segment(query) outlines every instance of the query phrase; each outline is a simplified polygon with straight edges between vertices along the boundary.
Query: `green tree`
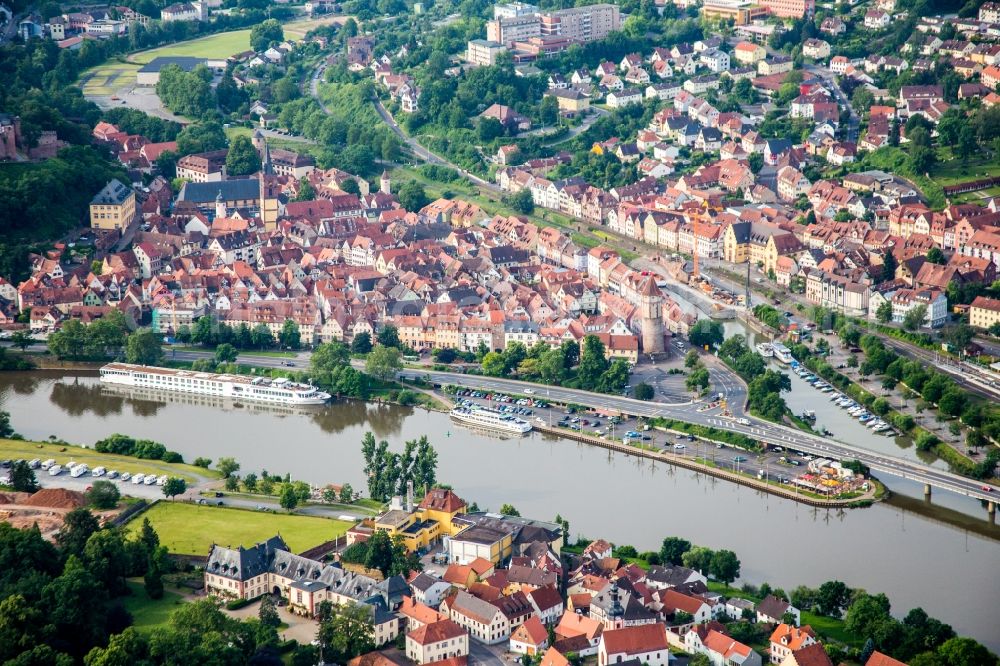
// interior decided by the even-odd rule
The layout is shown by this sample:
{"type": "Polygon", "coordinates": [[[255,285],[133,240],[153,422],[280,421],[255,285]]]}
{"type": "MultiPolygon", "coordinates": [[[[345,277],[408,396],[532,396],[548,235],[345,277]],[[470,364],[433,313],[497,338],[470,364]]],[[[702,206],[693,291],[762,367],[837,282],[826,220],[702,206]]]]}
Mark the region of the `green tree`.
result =
{"type": "Polygon", "coordinates": [[[714,578],[722,582],[727,586],[738,578],[740,574],[740,562],[734,552],[729,550],[720,550],[715,552],[712,556],[710,567],[711,573],[714,578]]]}
{"type": "Polygon", "coordinates": [[[691,344],[701,347],[707,346],[712,347],[722,345],[724,338],[722,323],[706,319],[700,319],[689,331],[689,339],[691,344]]]}
{"type": "Polygon", "coordinates": [[[428,204],[429,200],[422,185],[417,181],[411,180],[402,184],[397,194],[397,198],[402,206],[408,211],[417,212],[428,204]]]}
{"type": "Polygon", "coordinates": [[[273,346],[274,344],[274,338],[269,327],[262,323],[256,325],[251,331],[251,342],[253,346],[262,349],[273,346]]]}
{"type": "Polygon", "coordinates": [[[351,485],[347,483],[342,485],[340,490],[339,497],[340,502],[344,504],[349,504],[353,503],[354,499],[354,493],[353,489],[351,485]]]}
{"type": "Polygon", "coordinates": [[[919,304],[909,309],[904,316],[903,321],[903,328],[909,331],[914,331],[921,327],[924,323],[928,311],[927,306],[923,304],[919,304]]]}
{"type": "Polygon", "coordinates": [[[882,323],[888,323],[892,318],[892,303],[887,300],[878,305],[876,312],[876,319],[882,323]]]}
{"type": "Polygon", "coordinates": [[[164,595],[163,574],[159,557],[150,556],[149,561],[144,577],[144,585],[145,591],[148,597],[155,600],[161,599],[164,595]]]}
{"type": "Polygon", "coordinates": [[[315,189],[306,177],[304,177],[299,179],[299,188],[294,200],[297,201],[313,201],[316,197],[316,193],[315,189]]]}
{"type": "Polygon", "coordinates": [[[292,349],[297,349],[300,347],[301,339],[300,329],[297,323],[290,319],[286,319],[283,324],[279,336],[279,342],[284,347],[292,349]]]}
{"type": "MultiPolygon", "coordinates": [[[[693,369],[700,364],[700,358],[697,350],[693,350],[689,350],[685,356],[684,363],[685,367],[689,369],[693,369]]],[[[720,354],[722,353],[720,350],[720,354]]]]}
{"type": "Polygon", "coordinates": [[[243,479],[243,485],[246,491],[251,493],[256,492],[257,488],[258,478],[256,474],[252,473],[248,473],[243,479]]]}
{"type": "Polygon", "coordinates": [[[87,503],[95,508],[104,510],[114,508],[117,504],[120,498],[120,491],[114,483],[101,479],[92,482],[90,489],[86,493],[87,503]]]}
{"type": "Polygon", "coordinates": [[[602,341],[595,335],[588,335],[584,337],[577,375],[580,384],[582,388],[591,390],[597,387],[602,375],[609,369],[609,363],[605,353],[605,347],[602,341]]]}
{"type": "Polygon", "coordinates": [[[225,477],[231,476],[240,470],[240,465],[233,457],[222,457],[217,460],[216,466],[219,472],[225,477]]]}
{"type": "Polygon", "coordinates": [[[633,392],[635,398],[641,400],[652,400],[655,396],[655,391],[653,387],[647,383],[641,382],[634,387],[633,392]]]}
{"type": "Polygon", "coordinates": [[[483,372],[486,376],[499,377],[504,376],[507,372],[506,362],[503,354],[496,352],[490,352],[483,357],[481,364],[483,372]]]}
{"type": "Polygon", "coordinates": [[[399,348],[401,344],[398,333],[398,328],[390,324],[382,327],[379,331],[377,337],[378,344],[387,347],[399,348]]]}
{"type": "Polygon", "coordinates": [[[659,553],[664,564],[681,565],[683,562],[683,555],[693,548],[690,541],[677,537],[664,537],[659,553]]]}
{"type": "Polygon", "coordinates": [[[266,594],[262,597],[258,613],[258,617],[260,621],[264,626],[268,626],[276,629],[281,623],[281,621],[273,595],[266,594]]]}
{"type": "Polygon", "coordinates": [[[232,344],[228,343],[223,343],[218,345],[215,352],[215,361],[218,363],[231,363],[236,361],[238,356],[238,352],[232,344]]]}
{"type": "Polygon", "coordinates": [[[325,616],[318,629],[318,639],[324,658],[335,663],[345,663],[357,656],[368,653],[375,649],[372,607],[365,604],[353,603],[337,606],[333,606],[327,602],[321,602],[327,605],[322,612],[325,616]]]}
{"type": "Polygon", "coordinates": [[[40,486],[37,481],[35,474],[26,461],[22,460],[17,460],[12,465],[10,475],[10,484],[14,491],[32,493],[38,490],[40,486]]]}
{"type": "Polygon", "coordinates": [[[704,574],[710,572],[713,556],[713,552],[708,548],[699,546],[695,546],[682,555],[682,560],[683,566],[696,570],[704,574]]]}
{"type": "Polygon", "coordinates": [[[855,599],[848,609],[845,618],[845,628],[855,636],[873,636],[878,625],[890,617],[890,603],[887,597],[883,594],[870,595],[862,592],[855,599]]]}
{"type": "Polygon", "coordinates": [[[250,138],[245,135],[239,135],[231,143],[226,159],[226,171],[231,176],[243,176],[255,173],[261,169],[261,159],[250,138]]]}
{"type": "Polygon", "coordinates": [[[371,375],[384,382],[393,378],[402,367],[401,354],[397,348],[384,346],[380,344],[375,346],[366,359],[365,368],[366,372],[371,375]]]}
{"type": "Polygon", "coordinates": [[[815,600],[818,612],[822,615],[833,617],[840,617],[842,610],[848,603],[850,599],[850,588],[843,582],[834,580],[825,582],[818,588],[815,600]]]}
{"type": "Polygon", "coordinates": [[[250,45],[253,50],[259,52],[264,51],[274,43],[280,43],[284,38],[283,30],[281,25],[276,19],[268,19],[251,27],[250,40],[250,45]]]}
{"type": "Polygon", "coordinates": [[[282,487],[280,493],[280,505],[289,512],[293,511],[297,506],[299,502],[299,498],[295,491],[294,487],[290,483],[282,484],[282,487]]]}
{"type": "Polygon", "coordinates": [[[366,332],[361,332],[353,337],[350,349],[352,353],[361,354],[368,354],[372,349],[372,343],[370,334],[366,332]]]}
{"type": "Polygon", "coordinates": [[[35,340],[29,331],[21,330],[16,330],[11,336],[10,341],[12,345],[19,348],[23,352],[30,345],[34,344],[35,340]]]}
{"type": "Polygon", "coordinates": [[[520,517],[521,515],[519,511],[511,504],[506,503],[501,506],[499,511],[501,515],[509,516],[520,517]]]}
{"type": "Polygon", "coordinates": [[[86,544],[91,535],[98,531],[100,527],[98,520],[88,509],[81,507],[73,510],[66,514],[63,526],[56,536],[56,542],[65,556],[72,555],[82,556],[86,544]]]}
{"type": "Polygon", "coordinates": [[[710,384],[710,375],[707,369],[703,367],[699,367],[691,372],[685,380],[685,385],[688,390],[696,393],[707,389],[710,384]]]}
{"type": "Polygon", "coordinates": [[[172,499],[177,495],[183,494],[187,489],[187,487],[185,479],[178,477],[169,477],[164,484],[163,491],[164,496],[172,499]]]}

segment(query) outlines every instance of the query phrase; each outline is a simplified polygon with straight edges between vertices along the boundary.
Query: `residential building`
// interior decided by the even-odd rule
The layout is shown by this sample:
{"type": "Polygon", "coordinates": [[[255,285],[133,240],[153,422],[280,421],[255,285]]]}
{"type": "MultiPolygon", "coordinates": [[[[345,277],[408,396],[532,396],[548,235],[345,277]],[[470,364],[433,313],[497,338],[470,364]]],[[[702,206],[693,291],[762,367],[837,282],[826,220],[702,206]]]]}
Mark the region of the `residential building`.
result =
{"type": "Polygon", "coordinates": [[[808,646],[818,642],[816,635],[812,628],[808,625],[801,627],[782,623],[775,628],[770,637],[769,659],[771,664],[779,664],[792,652],[808,646]]]}
{"type": "Polygon", "coordinates": [[[989,329],[1000,322],[1000,300],[990,298],[983,296],[977,296],[970,305],[969,316],[969,322],[971,326],[983,329],[989,329]]]}
{"type": "Polygon", "coordinates": [[[114,178],[94,197],[90,204],[90,226],[95,229],[124,231],[136,218],[136,196],[134,190],[114,178]]]}
{"type": "Polygon", "coordinates": [[[495,64],[497,56],[507,50],[507,47],[502,43],[481,39],[469,40],[467,45],[466,60],[474,65],[487,66],[495,64]]]}
{"type": "Polygon", "coordinates": [[[421,626],[407,633],[405,643],[406,656],[417,664],[423,665],[441,661],[447,659],[466,657],[469,653],[469,633],[450,619],[444,619],[439,621],[421,626]]]}
{"type": "Polygon", "coordinates": [[[684,650],[690,654],[706,654],[713,666],[761,666],[762,661],[761,656],[748,646],[714,629],[708,629],[704,625],[690,628],[684,636],[684,650]]]}
{"type": "Polygon", "coordinates": [[[760,0],[760,5],[764,7],[773,15],[782,18],[801,19],[815,14],[815,0],[760,0]]]}
{"type": "Polygon", "coordinates": [[[488,645],[492,645],[507,641],[510,637],[511,629],[508,618],[497,606],[470,594],[464,590],[460,590],[454,595],[442,602],[441,612],[447,614],[453,622],[468,630],[474,640],[488,645]]]}

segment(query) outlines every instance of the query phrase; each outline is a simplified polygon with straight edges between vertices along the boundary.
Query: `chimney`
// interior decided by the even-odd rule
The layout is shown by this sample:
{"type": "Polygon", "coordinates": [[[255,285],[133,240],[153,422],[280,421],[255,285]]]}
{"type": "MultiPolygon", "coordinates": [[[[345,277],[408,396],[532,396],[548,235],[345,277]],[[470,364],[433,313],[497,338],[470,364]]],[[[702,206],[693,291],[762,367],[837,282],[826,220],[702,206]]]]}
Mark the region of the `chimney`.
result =
{"type": "Polygon", "coordinates": [[[407,487],[406,508],[407,512],[413,512],[413,481],[409,480],[407,483],[407,487]]]}

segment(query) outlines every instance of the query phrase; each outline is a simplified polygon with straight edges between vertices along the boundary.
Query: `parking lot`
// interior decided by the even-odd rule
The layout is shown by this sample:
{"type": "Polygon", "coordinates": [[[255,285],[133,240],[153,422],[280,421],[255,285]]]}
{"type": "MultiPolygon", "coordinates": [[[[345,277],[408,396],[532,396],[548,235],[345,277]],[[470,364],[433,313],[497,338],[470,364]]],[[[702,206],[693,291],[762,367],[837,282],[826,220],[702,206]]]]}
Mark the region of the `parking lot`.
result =
{"type": "MultiPolygon", "coordinates": [[[[536,425],[550,426],[606,439],[619,439],[637,442],[680,456],[704,462],[720,468],[757,475],[762,478],[787,483],[806,470],[807,463],[814,457],[776,447],[760,452],[747,451],[725,444],[702,441],[693,435],[668,433],[651,428],[640,419],[598,413],[594,411],[549,404],[545,399],[534,395],[521,397],[464,389],[450,394],[459,404],[479,406],[518,416],[536,425]]],[[[723,405],[715,400],[698,406],[698,411],[707,413],[718,426],[739,420],[723,416],[723,405]]]]}
{"type": "MultiPolygon", "coordinates": [[[[84,492],[97,480],[105,480],[116,484],[123,495],[153,499],[163,497],[163,488],[159,480],[166,477],[151,475],[154,483],[146,483],[146,475],[139,474],[143,481],[136,483],[132,476],[127,473],[120,475],[115,470],[104,470],[103,468],[89,469],[77,476],[73,476],[69,470],[70,460],[59,466],[59,474],[51,474],[52,469],[57,465],[46,465],[50,461],[32,460],[29,463],[35,473],[38,484],[42,487],[55,487],[84,492]]],[[[0,484],[7,479],[13,460],[1,460],[0,465],[0,484]]]]}

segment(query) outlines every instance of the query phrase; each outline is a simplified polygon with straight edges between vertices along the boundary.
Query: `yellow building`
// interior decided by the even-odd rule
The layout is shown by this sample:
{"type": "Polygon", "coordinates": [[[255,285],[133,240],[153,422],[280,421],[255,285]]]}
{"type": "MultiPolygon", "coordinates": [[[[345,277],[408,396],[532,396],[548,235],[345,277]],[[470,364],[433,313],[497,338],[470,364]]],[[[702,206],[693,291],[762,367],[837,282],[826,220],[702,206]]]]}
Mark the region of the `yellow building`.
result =
{"type": "Polygon", "coordinates": [[[969,312],[970,320],[970,325],[983,329],[988,329],[1000,321],[1000,300],[990,298],[982,296],[978,296],[972,301],[969,312]]]}
{"type": "Polygon", "coordinates": [[[92,228],[108,230],[125,230],[136,217],[136,196],[133,190],[116,179],[113,179],[95,196],[90,205],[90,220],[92,228]]]}
{"type": "Polygon", "coordinates": [[[453,519],[465,513],[466,503],[451,491],[444,489],[432,489],[425,497],[418,506],[412,510],[400,509],[390,509],[372,520],[372,530],[385,532],[393,539],[397,534],[402,537],[404,545],[410,553],[428,549],[439,541],[442,536],[454,536],[465,525],[456,525],[453,519]]]}
{"type": "Polygon", "coordinates": [[[573,89],[551,89],[544,94],[547,96],[551,96],[556,98],[560,112],[564,114],[572,116],[588,110],[590,102],[588,97],[580,91],[573,89]]]}

